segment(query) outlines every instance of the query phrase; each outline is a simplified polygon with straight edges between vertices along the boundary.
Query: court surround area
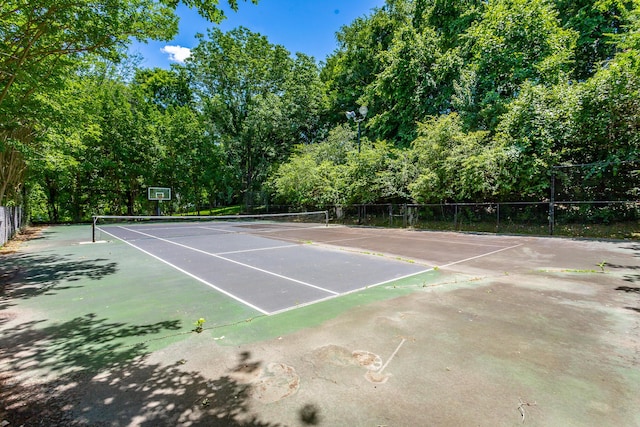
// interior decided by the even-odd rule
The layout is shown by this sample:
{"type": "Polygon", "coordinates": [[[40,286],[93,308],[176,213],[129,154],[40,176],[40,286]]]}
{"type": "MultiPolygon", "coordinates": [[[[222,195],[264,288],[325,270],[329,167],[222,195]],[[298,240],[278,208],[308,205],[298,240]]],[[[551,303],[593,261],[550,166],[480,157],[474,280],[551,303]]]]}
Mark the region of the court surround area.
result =
{"type": "Polygon", "coordinates": [[[96,244],[87,225],[48,227],[14,253],[1,255],[0,272],[4,292],[0,312],[0,371],[3,381],[1,418],[36,421],[61,414],[61,425],[88,425],[225,425],[248,426],[303,425],[475,425],[488,426],[537,425],[640,425],[637,397],[640,393],[640,247],[636,241],[602,241],[331,226],[321,222],[287,225],[265,221],[257,223],[126,224],[100,225],[96,244]],[[199,318],[204,320],[202,333],[193,332],[199,318]]]}

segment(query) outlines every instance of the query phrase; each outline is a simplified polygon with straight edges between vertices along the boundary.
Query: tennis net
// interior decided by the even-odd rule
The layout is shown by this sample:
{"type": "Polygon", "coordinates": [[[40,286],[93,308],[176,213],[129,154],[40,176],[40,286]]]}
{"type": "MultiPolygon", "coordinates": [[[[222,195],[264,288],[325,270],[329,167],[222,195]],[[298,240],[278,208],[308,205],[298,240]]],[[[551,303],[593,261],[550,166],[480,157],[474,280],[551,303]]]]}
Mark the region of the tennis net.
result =
{"type": "Polygon", "coordinates": [[[136,216],[114,215],[93,215],[92,230],[92,242],[100,240],[103,234],[112,235],[115,229],[136,229],[138,234],[147,234],[155,236],[168,237],[224,233],[272,233],[288,229],[298,229],[302,227],[328,226],[329,220],[329,215],[328,211],[267,214],[237,215],[200,216],[192,215],[170,216],[136,216]]]}

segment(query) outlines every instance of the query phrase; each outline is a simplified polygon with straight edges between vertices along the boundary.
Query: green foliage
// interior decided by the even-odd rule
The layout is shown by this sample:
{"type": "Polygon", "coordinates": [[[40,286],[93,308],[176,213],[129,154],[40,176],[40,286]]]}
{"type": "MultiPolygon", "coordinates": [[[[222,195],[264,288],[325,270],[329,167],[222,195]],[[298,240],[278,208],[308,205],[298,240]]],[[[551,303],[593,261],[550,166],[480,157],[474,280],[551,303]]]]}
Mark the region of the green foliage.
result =
{"type": "Polygon", "coordinates": [[[616,161],[640,158],[640,137],[637,131],[640,125],[640,60],[637,50],[630,50],[618,54],[589,80],[580,86],[580,108],[576,113],[575,121],[588,126],[579,126],[576,133],[573,159],[581,163],[588,163],[605,160],[616,161]]]}
{"type": "MultiPolygon", "coordinates": [[[[10,0],[0,6],[4,26],[0,30],[0,199],[19,204],[25,179],[32,193],[27,195],[39,216],[55,220],[83,220],[93,213],[147,213],[152,207],[146,200],[145,188],[151,185],[171,186],[175,196],[167,210],[199,212],[201,206],[276,202],[306,208],[324,204],[537,200],[548,199],[552,175],[558,196],[592,198],[609,195],[617,200],[638,197],[640,185],[633,171],[640,155],[640,0],[460,0],[393,0],[339,30],[337,50],[319,67],[313,58],[303,54],[291,55],[284,47],[270,43],[265,36],[240,28],[227,33],[214,29],[201,38],[186,66],[144,71],[123,60],[122,46],[132,39],[170,39],[176,31],[175,7],[182,1],[215,23],[223,19],[218,0],[101,0],[21,2],[10,0]],[[356,125],[343,116],[364,103],[370,110],[362,125],[361,151],[356,146],[356,125]],[[580,170],[585,179],[567,184],[580,170]],[[577,170],[565,166],[585,163],[577,170]]],[[[613,222],[618,214],[613,208],[585,212],[599,222],[613,222]]],[[[240,2],[228,0],[234,11],[240,2]]]]}
{"type": "Polygon", "coordinates": [[[174,65],[171,70],[166,70],[157,68],[153,69],[136,69],[135,76],[133,82],[144,94],[146,102],[152,103],[159,109],[163,111],[170,107],[177,107],[190,105],[194,102],[190,79],[186,67],[174,65]]]}
{"type": "Polygon", "coordinates": [[[575,63],[572,73],[573,77],[579,81],[583,81],[592,76],[598,69],[601,62],[611,59],[615,54],[618,48],[614,42],[621,37],[626,39],[628,35],[632,35],[634,31],[628,31],[627,27],[635,20],[634,16],[640,3],[636,0],[629,1],[613,0],[556,0],[555,2],[563,27],[572,29],[577,32],[578,36],[574,53],[575,63]]]}
{"type": "Polygon", "coordinates": [[[316,206],[342,204],[346,203],[347,199],[344,189],[348,180],[346,174],[347,164],[350,154],[355,148],[353,142],[355,135],[347,126],[340,126],[330,131],[326,140],[316,144],[298,146],[297,151],[290,157],[289,161],[281,165],[275,172],[270,180],[269,185],[277,200],[302,208],[316,206]]]}
{"type": "Polygon", "coordinates": [[[239,28],[226,33],[216,29],[209,32],[209,40],[201,38],[200,43],[193,51],[189,67],[200,90],[199,95],[203,101],[203,107],[211,132],[222,144],[225,154],[232,188],[244,196],[242,200],[248,205],[256,201],[255,196],[274,165],[286,159],[295,143],[314,141],[319,126],[318,113],[323,104],[323,96],[317,67],[309,57],[299,54],[294,61],[282,46],[270,44],[265,37],[244,28],[239,28]]]}
{"type": "Polygon", "coordinates": [[[418,138],[413,142],[413,150],[417,159],[418,177],[408,186],[414,200],[421,202],[484,200],[494,199],[508,183],[503,174],[510,156],[502,147],[489,143],[487,131],[464,132],[461,117],[455,113],[431,119],[420,126],[418,138]]]}
{"type": "Polygon", "coordinates": [[[375,81],[367,87],[365,103],[376,106],[378,113],[369,122],[369,127],[376,136],[380,138],[395,136],[400,145],[408,145],[416,136],[416,122],[427,116],[436,114],[446,108],[448,99],[435,100],[440,97],[440,79],[447,75],[446,64],[442,64],[441,58],[442,54],[437,49],[437,35],[431,28],[420,32],[407,24],[396,31],[391,48],[380,53],[378,58],[385,67],[377,76],[375,81]]]}
{"type": "MultiPolygon", "coordinates": [[[[118,62],[125,57],[123,48],[132,40],[170,40],[178,31],[178,19],[174,12],[179,0],[7,0],[0,3],[0,19],[3,25],[0,29],[0,168],[2,172],[0,190],[0,205],[7,195],[15,199],[19,196],[29,161],[39,165],[47,162],[49,137],[45,135],[51,121],[56,119],[57,102],[66,102],[64,90],[76,73],[81,73],[83,65],[98,57],[118,62]]],[[[192,6],[215,23],[224,18],[217,5],[219,1],[182,0],[188,6],[192,6]]],[[[237,8],[237,0],[227,0],[233,10],[237,8]]]]}
{"type": "MultiPolygon", "coordinates": [[[[225,19],[225,14],[218,6],[220,0],[160,0],[161,4],[165,4],[173,9],[177,7],[180,2],[190,8],[195,8],[199,13],[202,16],[209,20],[210,22],[218,24],[225,19]]],[[[238,11],[238,0],[227,0],[228,4],[233,11],[238,11]]],[[[252,3],[257,4],[259,0],[251,0],[252,3]]]]}
{"type": "Polygon", "coordinates": [[[207,321],[203,318],[200,318],[194,323],[195,327],[194,331],[197,333],[199,333],[203,332],[204,328],[204,323],[207,321]]]}
{"type": "Polygon", "coordinates": [[[561,28],[558,15],[552,4],[546,0],[499,0],[488,4],[481,18],[470,27],[466,34],[469,45],[470,63],[459,94],[454,99],[454,106],[462,112],[467,122],[473,127],[491,130],[495,128],[506,104],[517,95],[521,85],[527,81],[548,85],[560,81],[564,73],[568,72],[572,63],[572,56],[577,34],[573,31],[561,28]],[[471,93],[471,97],[463,95],[471,93]]]}
{"type": "Polygon", "coordinates": [[[520,95],[508,105],[499,125],[494,139],[510,156],[509,164],[511,185],[506,190],[511,199],[518,198],[535,200],[541,198],[548,191],[552,166],[557,165],[569,158],[569,154],[573,147],[577,123],[574,122],[574,115],[580,105],[579,96],[574,85],[563,83],[550,87],[527,83],[522,86],[520,95]]]}
{"type": "Polygon", "coordinates": [[[316,206],[403,200],[408,196],[407,186],[416,173],[410,154],[405,150],[395,149],[383,140],[374,145],[364,139],[361,152],[358,152],[353,143],[355,136],[345,125],[332,130],[326,140],[317,144],[301,146],[298,152],[293,155],[287,163],[281,165],[270,182],[270,186],[277,199],[301,208],[316,206]]]}
{"type": "MultiPolygon", "coordinates": [[[[391,45],[394,33],[400,23],[395,20],[395,16],[402,16],[403,1],[390,1],[384,8],[375,10],[368,18],[358,18],[351,24],[342,28],[336,35],[338,42],[338,48],[334,54],[327,58],[327,62],[322,71],[322,79],[326,85],[331,107],[328,118],[333,125],[337,124],[344,120],[344,112],[353,110],[358,106],[367,86],[375,80],[375,76],[384,69],[378,57],[379,53],[385,51],[391,45]]],[[[376,106],[372,104],[370,114],[376,114],[376,106]]]]}

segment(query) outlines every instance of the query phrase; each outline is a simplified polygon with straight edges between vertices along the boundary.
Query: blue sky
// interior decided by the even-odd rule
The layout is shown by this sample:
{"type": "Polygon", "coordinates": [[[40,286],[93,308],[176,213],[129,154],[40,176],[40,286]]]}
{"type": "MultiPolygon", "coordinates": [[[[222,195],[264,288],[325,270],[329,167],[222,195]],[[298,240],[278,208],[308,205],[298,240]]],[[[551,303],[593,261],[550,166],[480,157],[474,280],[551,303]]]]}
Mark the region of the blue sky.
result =
{"type": "MultiPolygon", "coordinates": [[[[225,0],[220,0],[227,17],[219,27],[224,31],[243,26],[268,38],[271,43],[282,45],[292,53],[301,52],[315,57],[316,61],[322,61],[337,48],[335,33],[343,26],[349,24],[358,17],[369,15],[373,9],[384,5],[384,0],[262,0],[256,5],[248,2],[239,2],[238,12],[229,11],[225,0]]],[[[212,24],[203,19],[194,11],[180,5],[177,10],[180,17],[179,34],[171,42],[134,43],[129,51],[140,55],[144,58],[140,66],[148,68],[158,67],[168,68],[171,63],[180,62],[188,51],[197,44],[195,33],[205,33],[212,24]]]]}

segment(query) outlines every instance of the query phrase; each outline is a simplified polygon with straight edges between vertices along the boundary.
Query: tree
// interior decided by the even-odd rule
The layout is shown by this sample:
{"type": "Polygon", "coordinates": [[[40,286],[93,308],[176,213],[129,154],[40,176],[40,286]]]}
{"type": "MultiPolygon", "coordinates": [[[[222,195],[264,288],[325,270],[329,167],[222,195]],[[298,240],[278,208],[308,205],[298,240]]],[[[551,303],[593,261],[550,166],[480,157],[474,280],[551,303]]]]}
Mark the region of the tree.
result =
{"type": "MultiPolygon", "coordinates": [[[[370,17],[357,18],[353,23],[342,28],[336,35],[338,42],[338,48],[328,59],[322,70],[321,76],[326,85],[331,108],[327,119],[334,125],[344,121],[344,112],[352,110],[361,104],[361,99],[365,92],[366,87],[374,81],[376,75],[383,70],[383,64],[378,60],[378,55],[389,48],[399,22],[395,19],[396,15],[404,16],[405,0],[387,2],[383,8],[375,10],[370,17]]],[[[376,106],[371,104],[371,115],[376,114],[376,106]]]]}
{"type": "MultiPolygon", "coordinates": [[[[36,144],[39,140],[39,123],[47,113],[46,99],[51,97],[64,86],[67,76],[74,71],[80,61],[91,55],[117,60],[124,54],[123,48],[132,38],[141,39],[170,40],[177,32],[177,18],[174,12],[179,0],[6,0],[0,4],[0,20],[3,24],[0,30],[0,159],[4,177],[12,180],[1,187],[20,188],[28,157],[38,150],[36,144]]],[[[218,1],[182,0],[187,5],[196,7],[202,15],[218,23],[224,17],[217,6],[218,1]]],[[[237,0],[228,0],[232,8],[237,9],[237,0]]],[[[6,189],[0,195],[0,205],[4,200],[6,189]]]]}
{"type": "Polygon", "coordinates": [[[285,160],[296,143],[312,140],[316,131],[318,103],[322,101],[317,74],[309,58],[299,55],[295,61],[284,47],[270,44],[265,37],[244,28],[239,28],[226,33],[214,28],[209,33],[209,40],[201,38],[188,63],[195,80],[203,110],[210,125],[210,132],[223,147],[229,168],[234,175],[234,187],[243,197],[236,197],[249,206],[256,201],[256,194],[274,164],[285,160]],[[293,74],[298,71],[302,72],[301,77],[293,74]]]}
{"type": "Polygon", "coordinates": [[[437,33],[439,46],[442,51],[457,50],[464,41],[464,35],[467,30],[481,15],[487,2],[483,0],[459,0],[455,1],[445,0],[416,0],[416,7],[413,20],[415,28],[421,29],[428,27],[433,29],[437,33]]]}
{"type": "Polygon", "coordinates": [[[139,87],[145,97],[145,101],[154,104],[161,112],[171,107],[177,107],[193,105],[194,101],[193,91],[191,85],[191,77],[186,67],[173,64],[170,70],[157,68],[151,69],[137,69],[134,77],[133,84],[139,87]]]}
{"type": "Polygon", "coordinates": [[[494,198],[502,192],[501,187],[508,184],[503,175],[508,158],[505,151],[489,142],[487,131],[465,132],[462,119],[456,112],[434,118],[420,125],[418,138],[414,141],[412,146],[416,160],[418,176],[409,186],[412,197],[419,202],[453,202],[484,200],[494,198]]]}
{"type": "Polygon", "coordinates": [[[375,105],[378,113],[369,120],[369,127],[372,135],[379,139],[392,138],[401,146],[407,146],[416,136],[417,122],[428,116],[438,114],[446,109],[448,104],[446,92],[442,90],[444,84],[443,77],[449,76],[447,64],[438,48],[436,33],[430,28],[419,30],[410,25],[404,25],[397,30],[390,48],[379,53],[379,60],[384,66],[373,82],[367,87],[365,101],[369,105],[375,105]],[[444,93],[445,97],[440,96],[444,93]]]}
{"type": "Polygon", "coordinates": [[[350,179],[347,172],[350,154],[356,150],[353,142],[356,135],[345,123],[329,131],[327,138],[319,143],[308,145],[299,145],[289,159],[275,170],[268,181],[268,186],[277,202],[289,204],[299,208],[317,207],[327,205],[339,205],[347,202],[346,188],[350,179]]]}
{"type": "Polygon", "coordinates": [[[215,202],[220,193],[224,193],[222,174],[223,170],[221,147],[217,146],[206,133],[206,127],[202,115],[190,106],[169,107],[162,115],[157,117],[158,141],[158,158],[156,170],[152,177],[153,182],[147,182],[148,185],[158,185],[172,188],[176,206],[181,211],[197,210],[203,205],[205,200],[215,202]]]}
{"type": "Polygon", "coordinates": [[[326,139],[316,144],[299,146],[290,159],[276,170],[268,183],[278,202],[287,203],[302,208],[359,203],[371,203],[395,201],[406,201],[408,196],[408,185],[413,179],[416,172],[411,154],[408,150],[394,148],[384,141],[372,144],[365,138],[360,153],[354,145],[355,133],[344,123],[331,130],[326,139]]]}
{"type": "Polygon", "coordinates": [[[575,121],[575,113],[580,109],[579,90],[577,86],[565,82],[552,86],[536,85],[526,82],[522,87],[518,97],[506,106],[506,113],[502,116],[494,138],[496,144],[509,154],[510,160],[507,166],[510,175],[504,179],[505,195],[511,194],[515,199],[524,199],[539,200],[547,197],[552,167],[563,162],[572,162],[572,152],[583,144],[575,138],[578,125],[575,121]]]}
{"type": "Polygon", "coordinates": [[[572,77],[580,81],[584,81],[594,75],[603,61],[611,60],[618,49],[613,39],[628,32],[626,26],[631,22],[634,8],[638,8],[640,4],[637,0],[626,1],[614,0],[556,0],[555,4],[559,12],[559,18],[565,28],[569,28],[579,33],[575,48],[575,63],[572,77]]]}
{"type": "Polygon", "coordinates": [[[571,70],[572,56],[577,35],[574,31],[561,28],[557,12],[548,0],[499,0],[488,3],[480,19],[470,27],[465,36],[469,44],[469,67],[462,74],[457,86],[453,104],[471,128],[493,130],[497,124],[499,116],[504,112],[504,106],[517,95],[521,85],[528,80],[534,83],[550,85],[557,83],[571,70]]]}

